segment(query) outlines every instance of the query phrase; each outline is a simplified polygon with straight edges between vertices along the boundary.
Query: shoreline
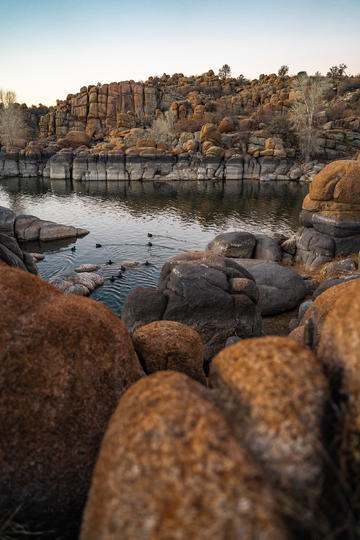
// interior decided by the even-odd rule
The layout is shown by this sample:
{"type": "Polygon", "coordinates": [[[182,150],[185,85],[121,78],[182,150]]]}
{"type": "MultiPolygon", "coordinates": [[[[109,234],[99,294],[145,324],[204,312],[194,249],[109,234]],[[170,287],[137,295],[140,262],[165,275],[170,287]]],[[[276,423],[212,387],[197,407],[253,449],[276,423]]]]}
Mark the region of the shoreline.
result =
{"type": "Polygon", "coordinates": [[[262,182],[279,181],[310,182],[315,175],[324,167],[326,163],[312,162],[303,166],[294,158],[262,157],[252,157],[248,155],[240,155],[227,158],[215,156],[205,156],[200,153],[194,153],[156,155],[149,154],[145,156],[108,153],[103,152],[98,154],[87,151],[78,152],[69,150],[65,150],[56,153],[19,151],[13,152],[0,152],[0,178],[19,176],[24,178],[41,176],[52,179],[69,179],[81,181],[96,181],[103,180],[107,181],[200,180],[258,180],[262,182]]]}

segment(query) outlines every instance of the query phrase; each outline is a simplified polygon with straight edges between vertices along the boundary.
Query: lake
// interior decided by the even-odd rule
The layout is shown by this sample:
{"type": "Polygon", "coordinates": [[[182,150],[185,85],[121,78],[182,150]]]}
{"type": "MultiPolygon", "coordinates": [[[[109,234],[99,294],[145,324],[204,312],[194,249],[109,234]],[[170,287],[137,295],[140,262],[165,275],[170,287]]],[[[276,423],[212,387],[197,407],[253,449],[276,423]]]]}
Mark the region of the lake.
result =
{"type": "Polygon", "coordinates": [[[308,191],[308,186],[293,182],[215,181],[97,182],[84,183],[64,180],[11,178],[0,180],[0,205],[8,207],[18,214],[32,214],[44,219],[88,229],[90,234],[75,242],[24,244],[24,250],[45,253],[45,260],[38,263],[38,269],[45,280],[62,271],[73,269],[84,263],[101,264],[101,270],[97,271],[106,278],[105,284],[92,294],[91,298],[102,302],[120,316],[123,303],[128,293],[137,286],[156,286],[162,266],[169,258],[183,252],[204,249],[207,243],[221,232],[244,229],[251,232],[292,234],[298,228],[298,218],[303,199],[308,191]],[[122,278],[112,282],[109,278],[118,274],[121,263],[126,260],[139,261],[142,265],[126,270],[122,278]],[[112,265],[105,264],[110,259],[114,261],[112,265]],[[96,243],[100,243],[103,247],[95,248],[96,243]],[[70,251],[75,244],[76,250],[70,251]]]}

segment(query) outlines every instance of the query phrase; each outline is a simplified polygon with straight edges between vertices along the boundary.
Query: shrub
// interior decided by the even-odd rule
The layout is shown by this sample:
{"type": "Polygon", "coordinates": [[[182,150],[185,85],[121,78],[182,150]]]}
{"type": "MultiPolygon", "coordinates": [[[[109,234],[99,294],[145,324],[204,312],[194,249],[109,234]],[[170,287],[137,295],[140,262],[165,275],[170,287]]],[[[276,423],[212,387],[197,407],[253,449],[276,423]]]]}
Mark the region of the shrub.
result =
{"type": "Polygon", "coordinates": [[[338,120],[343,118],[346,105],[344,102],[338,102],[331,105],[330,106],[327,110],[327,115],[329,120],[338,120]]]}
{"type": "Polygon", "coordinates": [[[205,104],[204,109],[207,112],[215,112],[217,108],[217,106],[216,102],[212,101],[210,101],[205,104]]]}

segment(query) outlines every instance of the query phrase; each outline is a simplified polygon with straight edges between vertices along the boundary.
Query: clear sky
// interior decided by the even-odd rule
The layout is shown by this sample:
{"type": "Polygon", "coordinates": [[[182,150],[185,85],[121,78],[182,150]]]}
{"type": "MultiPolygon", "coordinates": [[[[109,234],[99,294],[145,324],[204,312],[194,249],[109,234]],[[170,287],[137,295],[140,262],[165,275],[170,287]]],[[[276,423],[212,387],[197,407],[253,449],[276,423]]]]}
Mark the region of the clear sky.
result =
{"type": "Polygon", "coordinates": [[[255,78],[261,73],[276,72],[283,63],[289,65],[291,74],[303,70],[313,73],[318,70],[324,74],[332,64],[346,63],[350,74],[360,73],[360,0],[174,0],[170,2],[162,0],[0,0],[0,88],[15,90],[19,101],[29,104],[54,104],[57,98],[64,99],[68,93],[75,93],[84,85],[132,79],[145,80],[151,75],[180,72],[187,75],[203,73],[211,68],[216,72],[223,63],[229,63],[234,77],[242,73],[249,78],[255,78]]]}

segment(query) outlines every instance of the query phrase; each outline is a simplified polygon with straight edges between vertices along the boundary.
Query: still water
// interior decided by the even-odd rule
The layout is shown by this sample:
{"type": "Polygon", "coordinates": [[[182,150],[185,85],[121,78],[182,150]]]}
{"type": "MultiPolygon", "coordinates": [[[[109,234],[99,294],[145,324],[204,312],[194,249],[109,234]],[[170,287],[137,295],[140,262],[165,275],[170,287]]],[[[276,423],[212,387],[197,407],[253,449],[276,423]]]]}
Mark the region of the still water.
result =
{"type": "Polygon", "coordinates": [[[26,244],[24,250],[45,253],[45,260],[38,263],[39,272],[45,280],[62,271],[71,270],[84,263],[93,263],[101,265],[100,274],[107,278],[104,284],[92,294],[92,298],[104,303],[120,316],[123,303],[128,293],[137,286],[156,286],[162,265],[171,257],[183,252],[204,249],[207,243],[221,232],[243,229],[260,233],[280,232],[288,235],[297,229],[302,200],[307,193],[309,187],[291,182],[219,181],[127,182],[95,182],[83,183],[64,180],[10,178],[0,180],[0,206],[7,206],[18,214],[32,214],[40,218],[87,229],[91,234],[74,242],[63,242],[59,244],[26,244]],[[111,282],[109,278],[118,274],[121,263],[126,260],[151,263],[126,270],[122,279],[111,282]],[[105,263],[110,259],[115,263],[110,266],[105,263]],[[99,243],[103,246],[96,249],[95,244],[99,243]],[[77,251],[70,251],[75,244],[77,251]],[[147,245],[150,240],[153,246],[147,245]]]}

